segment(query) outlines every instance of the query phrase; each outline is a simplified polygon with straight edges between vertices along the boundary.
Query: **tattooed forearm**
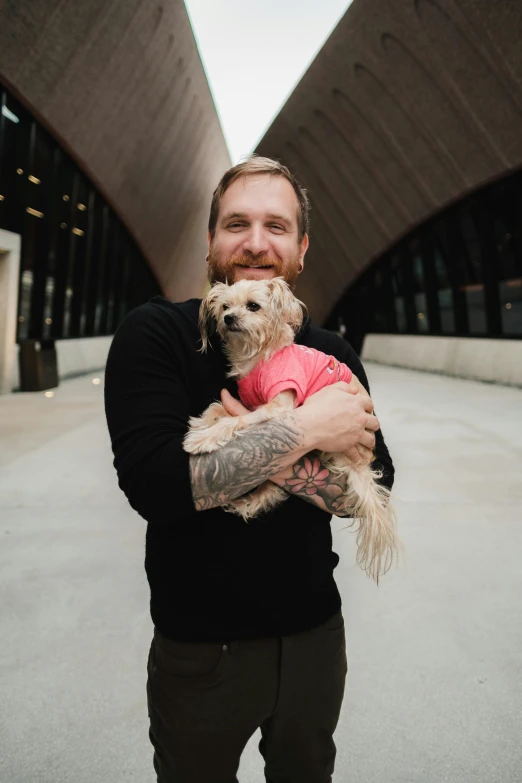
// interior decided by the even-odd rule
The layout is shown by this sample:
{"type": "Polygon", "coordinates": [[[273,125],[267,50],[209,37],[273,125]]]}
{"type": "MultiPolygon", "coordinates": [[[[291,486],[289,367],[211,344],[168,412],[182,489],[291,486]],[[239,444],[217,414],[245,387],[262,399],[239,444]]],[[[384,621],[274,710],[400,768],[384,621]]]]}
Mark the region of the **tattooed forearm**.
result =
{"type": "Polygon", "coordinates": [[[251,428],[241,433],[227,444],[214,452],[190,457],[190,465],[192,492],[197,511],[221,506],[247,493],[292,463],[303,451],[304,434],[294,416],[288,414],[251,428]]]}
{"type": "Polygon", "coordinates": [[[339,500],[346,490],[346,478],[342,476],[335,476],[321,464],[319,452],[310,452],[290,467],[270,479],[292,495],[296,495],[330,513],[340,516],[339,500]]]}

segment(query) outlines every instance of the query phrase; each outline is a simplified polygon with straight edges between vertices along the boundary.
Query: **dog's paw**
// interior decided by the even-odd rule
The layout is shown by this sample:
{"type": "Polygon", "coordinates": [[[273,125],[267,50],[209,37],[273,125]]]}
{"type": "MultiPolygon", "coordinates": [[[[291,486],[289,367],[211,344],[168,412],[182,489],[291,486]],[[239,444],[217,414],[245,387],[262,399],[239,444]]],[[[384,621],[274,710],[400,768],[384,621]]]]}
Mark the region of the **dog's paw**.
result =
{"type": "Polygon", "coordinates": [[[220,448],[228,443],[236,434],[240,427],[240,419],[226,415],[225,417],[221,417],[211,426],[195,428],[191,428],[185,437],[184,442],[184,447],[187,452],[193,454],[210,453],[220,448]]]}
{"type": "Polygon", "coordinates": [[[221,419],[229,417],[229,416],[221,403],[215,402],[208,407],[200,417],[191,417],[189,420],[189,426],[190,430],[203,430],[212,426],[221,419]]]}
{"type": "Polygon", "coordinates": [[[260,505],[255,492],[254,492],[232,501],[225,506],[225,510],[233,513],[241,517],[245,522],[255,517],[260,513],[262,513],[262,502],[260,505]]]}
{"type": "Polygon", "coordinates": [[[231,418],[221,403],[217,402],[213,402],[207,409],[204,413],[202,417],[207,422],[207,426],[211,426],[216,423],[223,418],[231,418]]]}
{"type": "Polygon", "coordinates": [[[214,444],[213,439],[208,435],[209,429],[208,427],[203,429],[193,428],[189,430],[184,439],[183,446],[185,451],[191,454],[196,454],[209,453],[216,450],[217,446],[214,444]]]}
{"type": "Polygon", "coordinates": [[[226,510],[230,511],[240,516],[246,521],[269,511],[284,501],[287,497],[287,493],[281,488],[270,482],[264,482],[254,491],[232,501],[226,506],[226,510]]]}

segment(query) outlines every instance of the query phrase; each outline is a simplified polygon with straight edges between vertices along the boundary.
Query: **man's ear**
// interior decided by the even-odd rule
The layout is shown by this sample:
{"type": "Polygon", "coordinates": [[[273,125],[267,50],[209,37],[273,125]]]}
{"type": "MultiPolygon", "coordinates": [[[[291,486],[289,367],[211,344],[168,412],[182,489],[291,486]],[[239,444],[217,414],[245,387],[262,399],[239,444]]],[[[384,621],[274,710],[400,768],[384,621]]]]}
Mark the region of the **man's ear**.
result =
{"type": "Polygon", "coordinates": [[[208,263],[210,250],[210,246],[212,238],[210,232],[208,232],[207,235],[207,246],[208,250],[206,258],[207,265],[208,263]]]}
{"type": "Polygon", "coordinates": [[[308,249],[309,245],[309,238],[308,234],[305,234],[302,239],[300,246],[300,255],[299,257],[300,271],[303,271],[304,265],[304,257],[308,249]]]}

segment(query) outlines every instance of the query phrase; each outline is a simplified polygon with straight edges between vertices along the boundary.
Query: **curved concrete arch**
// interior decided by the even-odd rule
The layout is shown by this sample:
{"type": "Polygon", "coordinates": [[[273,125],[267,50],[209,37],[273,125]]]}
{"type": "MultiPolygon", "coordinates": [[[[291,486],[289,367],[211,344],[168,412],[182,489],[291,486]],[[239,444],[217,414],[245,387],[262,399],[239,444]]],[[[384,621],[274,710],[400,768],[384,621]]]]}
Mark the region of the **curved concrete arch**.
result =
{"type": "Polygon", "coordinates": [[[367,164],[374,172],[374,176],[389,195],[390,202],[407,222],[413,219],[414,213],[413,204],[421,192],[410,194],[412,205],[408,203],[404,189],[404,182],[410,182],[410,188],[416,189],[415,181],[407,176],[403,176],[401,192],[397,192],[396,182],[401,170],[385,140],[370,121],[362,112],[355,102],[350,99],[348,95],[337,89],[332,89],[332,95],[338,106],[334,108],[332,112],[337,119],[338,126],[346,128],[345,133],[352,133],[352,144],[357,143],[358,152],[360,156],[364,155],[367,164]],[[368,140],[368,132],[372,138],[368,140]]]}
{"type": "MultiPolygon", "coordinates": [[[[368,210],[374,214],[378,214],[378,201],[380,197],[385,198],[387,190],[391,196],[388,184],[383,179],[380,173],[367,157],[363,148],[352,139],[347,131],[334,113],[315,109],[314,114],[323,126],[324,132],[329,134],[332,139],[336,139],[340,145],[341,150],[349,152],[348,169],[353,169],[353,178],[359,180],[359,188],[361,179],[366,181],[368,191],[375,190],[375,193],[365,200],[368,210]]],[[[387,234],[389,229],[382,221],[381,215],[381,225],[383,233],[387,234]]]]}
{"type": "Polygon", "coordinates": [[[334,121],[321,110],[315,110],[314,114],[317,119],[324,127],[324,132],[329,133],[331,143],[325,153],[332,167],[337,168],[336,174],[341,184],[345,186],[353,199],[355,194],[359,194],[361,203],[361,209],[373,218],[384,238],[389,235],[389,229],[382,219],[379,204],[379,191],[372,188],[372,183],[368,180],[374,176],[359,155],[349,139],[344,136],[341,130],[334,121]],[[336,158],[335,163],[331,159],[333,154],[336,158]]]}
{"type": "Polygon", "coordinates": [[[340,248],[344,249],[344,254],[347,258],[352,248],[358,245],[364,246],[364,241],[351,222],[346,220],[341,206],[337,203],[335,195],[331,191],[325,176],[318,173],[317,166],[308,162],[306,154],[294,143],[290,142],[287,147],[294,152],[295,157],[299,160],[302,167],[306,167],[307,176],[310,181],[311,188],[316,211],[321,213],[324,221],[329,227],[340,248]]]}
{"type": "Polygon", "coordinates": [[[16,3],[0,3],[0,78],[61,143],[93,181],[138,242],[166,296],[177,300],[200,295],[206,279],[206,230],[212,192],[230,160],[183,0],[136,0],[86,0],[80,3],[63,3],[58,0],[20,0],[16,3]]]}
{"type": "Polygon", "coordinates": [[[356,216],[347,207],[347,199],[355,190],[352,179],[348,174],[343,178],[335,169],[328,150],[323,147],[311,131],[305,128],[301,128],[297,130],[301,148],[305,155],[315,163],[315,173],[316,181],[320,183],[328,198],[332,200],[334,209],[338,212],[343,222],[343,230],[349,229],[350,233],[364,246],[367,242],[363,231],[358,226],[361,215],[367,214],[363,205],[358,205],[356,216]]]}
{"type": "MultiPolygon", "coordinates": [[[[415,97],[410,102],[410,110],[414,116],[416,124],[421,127],[424,135],[428,137],[433,148],[439,155],[441,163],[452,178],[456,187],[465,187],[470,184],[467,174],[467,163],[471,157],[469,147],[465,150],[457,150],[456,154],[449,147],[439,129],[443,131],[449,121],[458,122],[466,122],[456,104],[444,90],[436,74],[430,73],[410,49],[406,43],[385,32],[381,37],[381,42],[404,92],[415,97]],[[428,115],[425,104],[422,100],[423,95],[429,95],[433,92],[437,92],[438,100],[428,115]],[[443,116],[447,112],[449,117],[443,116]],[[427,121],[429,116],[429,126],[427,121]]],[[[479,166],[481,157],[487,149],[487,140],[478,136],[475,150],[471,150],[479,159],[473,163],[479,166]]]]}
{"type": "Polygon", "coordinates": [[[313,210],[308,266],[321,264],[321,279],[325,274],[337,282],[317,289],[307,283],[308,306],[313,317],[321,323],[361,272],[411,230],[455,200],[522,166],[522,3],[492,3],[488,0],[354,0],[318,55],[259,144],[256,153],[276,157],[279,150],[309,192],[313,210]],[[357,236],[350,242],[346,216],[356,215],[357,236]]]}

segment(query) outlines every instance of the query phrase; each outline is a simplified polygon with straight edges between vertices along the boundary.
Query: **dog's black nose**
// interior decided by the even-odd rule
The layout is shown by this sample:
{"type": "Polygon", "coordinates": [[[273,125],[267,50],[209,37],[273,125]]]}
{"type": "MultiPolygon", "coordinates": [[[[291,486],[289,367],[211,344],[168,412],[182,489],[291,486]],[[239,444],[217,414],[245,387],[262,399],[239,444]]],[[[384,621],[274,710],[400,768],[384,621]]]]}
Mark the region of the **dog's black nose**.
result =
{"type": "Polygon", "coordinates": [[[225,315],[224,317],[224,321],[226,325],[231,325],[233,324],[235,320],[235,316],[233,315],[225,315]]]}

